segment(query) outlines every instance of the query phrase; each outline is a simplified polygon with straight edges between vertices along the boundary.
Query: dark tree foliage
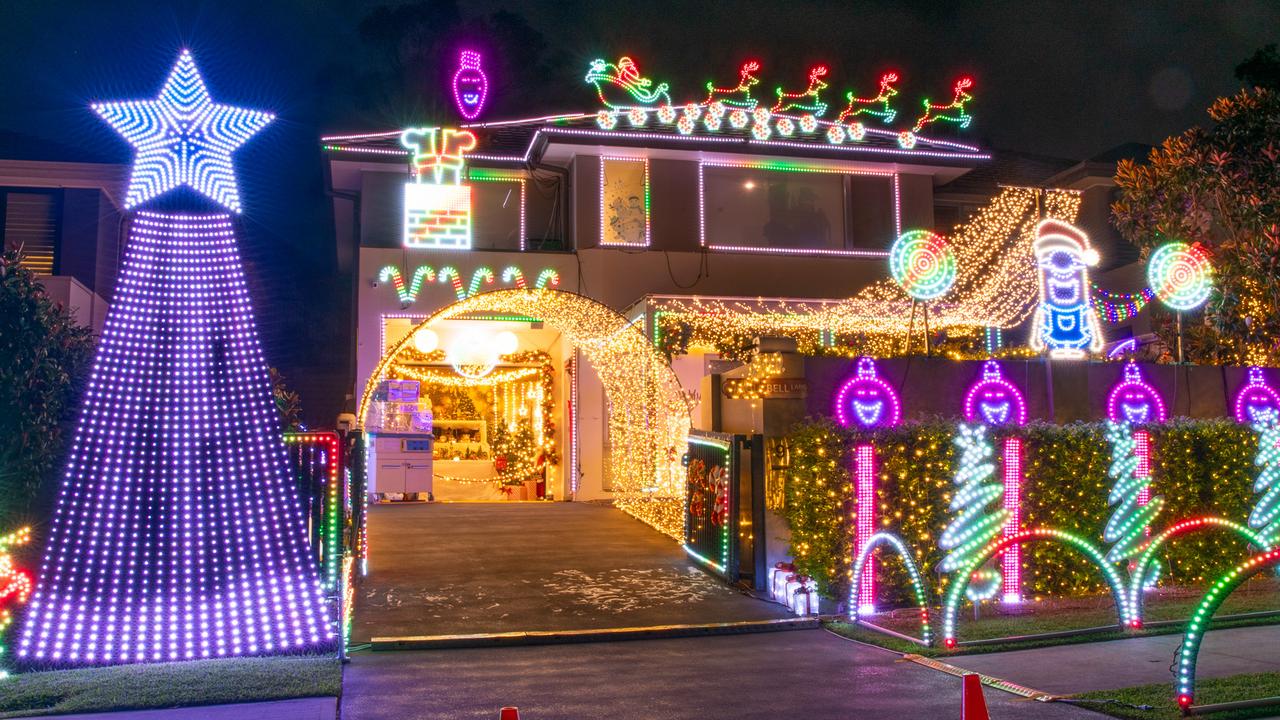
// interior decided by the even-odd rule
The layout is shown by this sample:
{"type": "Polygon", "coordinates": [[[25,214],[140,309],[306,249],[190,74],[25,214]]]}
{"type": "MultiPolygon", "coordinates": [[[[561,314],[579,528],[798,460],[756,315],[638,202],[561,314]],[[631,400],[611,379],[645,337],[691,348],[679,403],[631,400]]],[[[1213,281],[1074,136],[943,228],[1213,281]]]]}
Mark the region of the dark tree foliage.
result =
{"type": "Polygon", "coordinates": [[[483,55],[482,64],[491,84],[486,115],[514,117],[551,110],[563,110],[565,101],[580,95],[572,78],[563,75],[574,65],[552,50],[550,42],[521,15],[503,9],[483,17],[467,17],[454,0],[421,0],[400,5],[375,6],[360,22],[358,31],[373,68],[359,76],[349,76],[344,80],[355,107],[363,107],[380,121],[406,125],[457,117],[451,94],[451,82],[461,49],[475,49],[483,55]]]}
{"type": "Polygon", "coordinates": [[[1277,44],[1269,44],[1255,52],[1252,56],[1240,64],[1235,69],[1235,77],[1249,86],[1265,88],[1275,91],[1280,91],[1280,54],[1277,50],[1277,44]]]}
{"type": "Polygon", "coordinates": [[[7,252],[0,256],[0,533],[8,530],[17,524],[38,521],[52,505],[68,437],[94,351],[93,331],[74,323],[65,309],[48,297],[35,275],[20,265],[17,252],[7,252]]]}
{"type": "MultiPolygon", "coordinates": [[[[1214,271],[1215,289],[1203,312],[1203,323],[1197,315],[1188,333],[1187,358],[1193,362],[1280,365],[1280,171],[1280,92],[1256,87],[1216,101],[1207,111],[1215,124],[1207,129],[1196,127],[1169,139],[1152,151],[1145,165],[1123,160],[1115,172],[1119,195],[1111,210],[1120,233],[1146,252],[1169,239],[1200,243],[1210,253],[1214,271]]],[[[1156,314],[1157,332],[1172,346],[1174,332],[1168,314],[1156,314]]]]}

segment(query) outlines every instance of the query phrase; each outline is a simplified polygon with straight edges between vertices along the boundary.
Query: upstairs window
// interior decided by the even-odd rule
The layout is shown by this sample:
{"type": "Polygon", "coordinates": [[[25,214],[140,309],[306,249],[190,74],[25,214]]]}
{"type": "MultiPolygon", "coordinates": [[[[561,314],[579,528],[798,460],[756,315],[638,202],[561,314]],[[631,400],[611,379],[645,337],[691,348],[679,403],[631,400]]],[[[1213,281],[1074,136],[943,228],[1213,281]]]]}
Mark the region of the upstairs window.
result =
{"type": "Polygon", "coordinates": [[[900,232],[896,174],[888,173],[789,167],[778,163],[740,164],[701,163],[699,173],[701,244],[715,250],[788,254],[882,255],[900,232]]]}
{"type": "Polygon", "coordinates": [[[601,246],[622,247],[648,247],[650,243],[650,208],[649,167],[647,159],[602,157],[600,164],[601,246]]]}
{"type": "Polygon", "coordinates": [[[53,275],[56,269],[58,237],[58,197],[54,192],[26,191],[0,191],[0,199],[4,213],[4,246],[6,251],[12,250],[21,252],[23,266],[38,274],[53,275]]]}

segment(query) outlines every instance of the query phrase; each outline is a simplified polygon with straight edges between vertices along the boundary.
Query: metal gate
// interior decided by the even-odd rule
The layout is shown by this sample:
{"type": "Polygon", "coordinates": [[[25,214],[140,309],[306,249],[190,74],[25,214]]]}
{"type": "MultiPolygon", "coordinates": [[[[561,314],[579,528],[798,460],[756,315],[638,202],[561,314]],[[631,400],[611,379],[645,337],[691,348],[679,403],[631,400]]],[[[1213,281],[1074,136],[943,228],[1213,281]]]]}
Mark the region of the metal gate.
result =
{"type": "Polygon", "coordinates": [[[765,543],[755,537],[755,528],[763,528],[763,440],[761,435],[739,435],[693,430],[688,437],[688,448],[683,460],[686,471],[683,546],[687,554],[711,572],[731,583],[742,580],[761,586],[765,573],[765,543]]]}

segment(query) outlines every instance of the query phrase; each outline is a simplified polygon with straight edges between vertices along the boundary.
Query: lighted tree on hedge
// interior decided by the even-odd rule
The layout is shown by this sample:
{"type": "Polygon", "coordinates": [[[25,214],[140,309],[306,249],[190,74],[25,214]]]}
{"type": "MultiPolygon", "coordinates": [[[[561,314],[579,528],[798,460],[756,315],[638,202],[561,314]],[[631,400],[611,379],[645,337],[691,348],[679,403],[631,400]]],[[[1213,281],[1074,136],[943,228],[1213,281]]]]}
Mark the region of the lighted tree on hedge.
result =
{"type": "MultiPolygon", "coordinates": [[[[26,666],[110,664],[288,652],[328,646],[333,641],[317,571],[309,556],[301,509],[290,481],[267,369],[254,324],[232,216],[225,212],[163,212],[140,210],[131,215],[124,258],[59,495],[37,588],[19,638],[17,657],[26,666]]],[[[183,52],[156,100],[99,104],[93,108],[138,151],[125,203],[131,209],[179,186],[192,190],[168,205],[195,210],[198,194],[233,212],[241,210],[230,154],[270,122],[272,115],[213,103],[189,53],[183,52]]]]}
{"type": "MultiPolygon", "coordinates": [[[[1258,87],[1219,99],[1207,111],[1216,124],[1207,129],[1193,128],[1153,149],[1145,165],[1123,160],[1117,167],[1116,180],[1120,194],[1112,209],[1116,225],[1127,238],[1146,251],[1168,239],[1198,242],[1212,254],[1217,286],[1205,309],[1205,325],[1188,328],[1187,349],[1189,361],[1275,365],[1280,359],[1280,242],[1280,132],[1280,91],[1258,87]]],[[[1175,331],[1168,321],[1156,329],[1172,347],[1175,331]]],[[[1243,71],[1241,76],[1255,82],[1264,82],[1262,71],[1243,71]]]]}
{"type": "Polygon", "coordinates": [[[1262,493],[1255,502],[1248,519],[1250,527],[1256,529],[1265,538],[1273,543],[1280,538],[1280,424],[1274,410],[1256,419],[1253,428],[1259,434],[1258,449],[1255,463],[1260,469],[1253,488],[1256,493],[1262,493]]]}
{"type": "MultiPolygon", "coordinates": [[[[1002,498],[1004,489],[1002,483],[992,481],[995,472],[994,449],[986,425],[961,423],[954,441],[960,453],[952,482],[957,486],[949,507],[955,517],[939,539],[939,546],[948,552],[940,566],[944,572],[953,572],[962,568],[1000,533],[1009,512],[1003,508],[992,510],[987,507],[1002,498]]],[[[997,571],[986,571],[968,594],[974,599],[992,597],[1000,586],[1000,577],[997,571]]]]}
{"type": "MultiPolygon", "coordinates": [[[[1105,557],[1112,562],[1121,562],[1139,554],[1145,540],[1144,532],[1164,506],[1164,499],[1158,496],[1150,498],[1145,504],[1141,504],[1141,497],[1149,485],[1151,478],[1137,474],[1139,459],[1135,451],[1137,444],[1130,422],[1107,421],[1106,437],[1112,449],[1112,460],[1108,470],[1112,485],[1107,504],[1115,506],[1104,529],[1104,540],[1112,544],[1105,557]]],[[[1153,563],[1151,579],[1159,572],[1153,563]]],[[[1144,585],[1149,584],[1149,579],[1144,579],[1144,585]]]]}

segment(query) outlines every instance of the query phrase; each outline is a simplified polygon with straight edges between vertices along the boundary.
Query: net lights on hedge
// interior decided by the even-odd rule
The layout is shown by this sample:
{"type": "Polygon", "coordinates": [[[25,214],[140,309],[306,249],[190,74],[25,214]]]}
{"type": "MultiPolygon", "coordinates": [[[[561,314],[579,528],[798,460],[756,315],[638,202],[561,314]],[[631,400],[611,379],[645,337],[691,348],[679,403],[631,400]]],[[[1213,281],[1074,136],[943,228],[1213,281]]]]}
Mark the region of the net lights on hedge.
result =
{"type": "MultiPolygon", "coordinates": [[[[30,527],[24,527],[0,537],[0,602],[16,605],[26,604],[32,594],[33,584],[30,574],[16,565],[10,548],[29,544],[31,533],[30,527]]],[[[0,658],[7,650],[2,640],[4,632],[12,622],[12,613],[9,607],[4,607],[0,612],[0,658]]],[[[9,672],[0,668],[0,679],[7,677],[9,672]]]]}
{"type": "MultiPolygon", "coordinates": [[[[858,358],[855,374],[842,385],[836,396],[836,415],[842,425],[864,431],[896,426],[901,421],[901,403],[897,391],[886,381],[879,376],[873,359],[868,357],[858,358]]],[[[853,453],[853,473],[856,520],[853,547],[861,559],[875,531],[877,461],[875,444],[861,439],[855,445],[853,453]]],[[[875,613],[875,558],[867,558],[859,561],[866,566],[853,576],[854,591],[850,601],[860,615],[875,613]]]]}
{"type": "MultiPolygon", "coordinates": [[[[690,409],[681,384],[665,360],[636,326],[612,309],[580,295],[551,289],[537,290],[502,289],[475,295],[447,306],[419,324],[428,328],[441,321],[491,313],[542,319],[548,329],[559,330],[570,345],[578,348],[599,377],[609,406],[610,462],[615,478],[615,500],[619,508],[678,540],[683,530],[684,473],[679,458],[690,428],[690,409]]],[[[370,400],[379,382],[387,377],[413,343],[413,332],[391,347],[371,374],[362,394],[358,416],[362,425],[367,422],[370,400]]]]}
{"type": "Polygon", "coordinates": [[[180,186],[187,186],[231,212],[241,212],[241,203],[231,158],[232,153],[275,119],[273,114],[213,102],[190,52],[183,50],[156,98],[152,100],[122,101],[92,104],[92,109],[118,132],[137,151],[124,207],[131,208],[180,186]]]}
{"type": "Polygon", "coordinates": [[[1090,298],[1091,285],[1087,270],[1099,262],[1099,255],[1090,245],[1088,236],[1077,227],[1061,220],[1047,219],[1036,226],[1036,240],[1033,246],[1039,282],[1039,302],[1033,321],[1030,344],[1037,352],[1048,350],[1051,357],[1076,359],[1085,357],[1086,352],[1099,352],[1103,345],[1103,337],[1090,298]]]}

